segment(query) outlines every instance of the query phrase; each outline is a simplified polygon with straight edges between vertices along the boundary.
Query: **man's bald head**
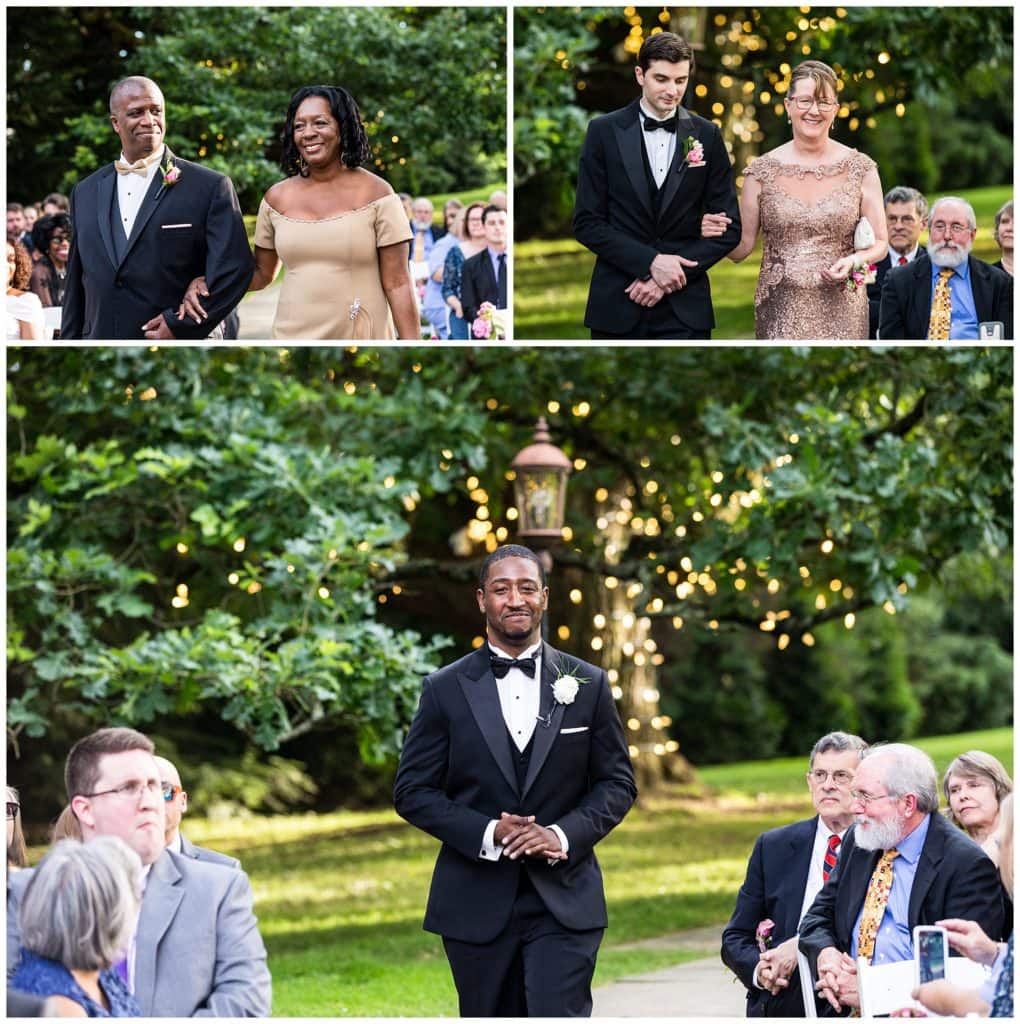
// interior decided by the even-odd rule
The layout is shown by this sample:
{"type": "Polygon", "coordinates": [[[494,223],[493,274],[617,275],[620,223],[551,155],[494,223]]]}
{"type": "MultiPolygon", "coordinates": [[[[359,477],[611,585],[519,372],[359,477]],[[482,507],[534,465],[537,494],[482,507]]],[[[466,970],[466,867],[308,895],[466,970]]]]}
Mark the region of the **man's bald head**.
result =
{"type": "Polygon", "coordinates": [[[162,98],[162,93],[158,85],[152,80],[144,76],[129,76],[118,81],[112,88],[109,101],[110,113],[116,114],[116,107],[126,93],[144,90],[153,92],[162,98]]]}
{"type": "Polygon", "coordinates": [[[165,786],[169,785],[173,787],[173,798],[165,801],[166,828],[165,837],[167,846],[174,841],[178,835],[181,819],[187,808],[187,794],[183,789],[179,773],[175,765],[165,757],[155,756],[161,783],[165,786]]]}

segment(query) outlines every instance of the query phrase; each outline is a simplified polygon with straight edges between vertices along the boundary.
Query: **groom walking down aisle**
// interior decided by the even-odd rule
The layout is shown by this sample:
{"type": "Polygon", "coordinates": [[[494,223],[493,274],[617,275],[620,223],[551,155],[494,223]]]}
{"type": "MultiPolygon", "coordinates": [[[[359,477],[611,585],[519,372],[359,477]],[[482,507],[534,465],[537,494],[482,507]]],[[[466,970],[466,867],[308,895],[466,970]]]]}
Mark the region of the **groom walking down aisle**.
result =
{"type": "Polygon", "coordinates": [[[591,982],[607,916],[601,873],[592,847],[623,819],[637,795],[628,750],[605,671],[553,649],[541,639],[541,621],[549,598],[544,569],[532,550],[517,545],[504,545],[488,556],[482,566],[477,601],[486,623],[487,644],[425,678],[419,706],[403,748],[394,788],[396,810],[403,818],[442,841],[432,880],[423,927],[442,936],[464,1017],[560,1017],[592,1015],[591,982]]]}
{"type": "Polygon", "coordinates": [[[72,237],[61,325],[61,339],[172,339],[195,340],[206,338],[239,303],[252,279],[254,264],[236,194],[229,177],[178,157],[165,145],[166,117],[163,95],[156,83],[145,77],[128,77],[114,85],[110,98],[110,121],[121,142],[122,156],[77,184],[71,198],[72,237]],[[208,316],[199,324],[176,313],[191,280],[204,276],[211,296],[205,307],[208,316]]]}
{"type": "Polygon", "coordinates": [[[717,126],[683,108],[681,103],[694,69],[693,49],[675,33],[661,32],[647,37],[639,52],[635,74],[642,96],[624,108],[592,120],[581,151],[573,224],[576,239],[596,255],[585,319],[594,339],[709,339],[715,323],[707,270],[732,250],[740,239],[741,227],[730,159],[717,126]],[[731,220],[723,236],[701,238],[701,214],[724,210],[731,220]]]}

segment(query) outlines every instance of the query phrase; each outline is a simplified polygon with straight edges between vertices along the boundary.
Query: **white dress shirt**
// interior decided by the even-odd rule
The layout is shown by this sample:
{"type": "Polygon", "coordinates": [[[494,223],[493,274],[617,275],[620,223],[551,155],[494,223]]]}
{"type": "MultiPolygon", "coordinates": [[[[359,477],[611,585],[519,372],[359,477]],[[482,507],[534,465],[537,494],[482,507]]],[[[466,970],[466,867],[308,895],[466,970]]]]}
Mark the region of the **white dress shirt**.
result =
{"type": "MultiPolygon", "coordinates": [[[[497,688],[502,714],[512,740],[519,751],[523,752],[532,738],[536,727],[540,709],[542,668],[542,645],[540,641],[535,646],[516,656],[518,660],[531,657],[535,659],[535,674],[532,678],[519,668],[511,667],[503,677],[496,679],[497,688]]],[[[489,822],[484,834],[480,854],[480,858],[495,861],[503,854],[503,847],[494,843],[494,834],[498,821],[494,819],[489,822]]],[[[557,825],[549,825],[551,829],[557,834],[564,852],[568,850],[568,842],[565,835],[557,825]]],[[[490,643],[489,648],[493,655],[513,660],[513,657],[490,643]]]]}
{"type": "MultiPolygon", "coordinates": [[[[147,172],[144,178],[137,173],[117,174],[117,191],[122,226],[125,232],[125,237],[130,238],[133,227],[144,198],[155,175],[159,173],[165,150],[164,146],[159,149],[158,155],[147,168],[147,172]]],[[[129,163],[122,152],[120,160],[129,163]]]]}
{"type": "Polygon", "coordinates": [[[663,120],[647,110],[642,101],[639,101],[639,108],[642,116],[641,132],[652,173],[658,187],[661,188],[668,174],[677,145],[677,133],[672,133],[662,130],[658,130],[650,132],[645,131],[643,122],[646,117],[656,121],[663,120]]]}

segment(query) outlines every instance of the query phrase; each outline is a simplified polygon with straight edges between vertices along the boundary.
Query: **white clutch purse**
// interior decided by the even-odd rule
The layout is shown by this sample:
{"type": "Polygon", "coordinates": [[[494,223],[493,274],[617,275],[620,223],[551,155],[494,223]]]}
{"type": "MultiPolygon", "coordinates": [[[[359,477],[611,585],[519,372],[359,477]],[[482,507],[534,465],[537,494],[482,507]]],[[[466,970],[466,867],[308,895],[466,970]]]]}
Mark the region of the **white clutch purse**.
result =
{"type": "Polygon", "coordinates": [[[875,236],[874,231],[867,217],[862,217],[856,226],[854,234],[853,243],[855,251],[866,249],[875,244],[875,236]]]}

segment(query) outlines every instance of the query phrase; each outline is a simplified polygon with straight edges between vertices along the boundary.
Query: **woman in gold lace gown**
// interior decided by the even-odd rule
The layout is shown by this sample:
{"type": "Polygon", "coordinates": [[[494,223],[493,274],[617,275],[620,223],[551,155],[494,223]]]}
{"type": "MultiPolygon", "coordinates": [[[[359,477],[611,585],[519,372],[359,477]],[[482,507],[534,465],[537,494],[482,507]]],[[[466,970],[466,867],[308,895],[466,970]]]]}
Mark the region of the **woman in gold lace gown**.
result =
{"type": "MultiPolygon", "coordinates": [[[[286,269],[271,334],[273,339],[360,340],[420,339],[420,321],[408,264],[411,231],[400,200],[386,181],[359,166],[369,158],[368,142],[357,105],[343,88],[319,85],[300,88],[291,99],[282,136],[284,179],[270,187],[260,205],[254,237],[256,270],[249,290],[260,290],[273,282],[282,261],[286,269]]],[[[191,284],[181,310],[190,315],[203,312],[197,298],[205,291],[201,277],[191,284]]]]}
{"type": "MultiPolygon", "coordinates": [[[[740,205],[743,237],[728,258],[738,263],[752,251],[760,229],[763,237],[762,262],[755,295],[756,339],[808,339],[864,340],[868,338],[868,304],[865,286],[846,287],[855,267],[879,262],[888,250],[881,184],[876,165],[869,157],[830,138],[829,133],[838,108],[836,74],[823,62],[805,61],[793,70],[785,103],[792,127],[792,140],[752,161],[746,170],[740,205]],[[868,217],[875,241],[854,251],[854,231],[861,217],[868,217]]],[[[703,234],[720,235],[729,218],[718,214],[705,215],[703,234]]]]}

